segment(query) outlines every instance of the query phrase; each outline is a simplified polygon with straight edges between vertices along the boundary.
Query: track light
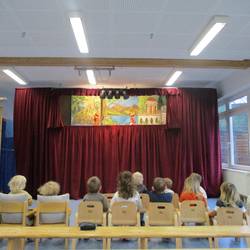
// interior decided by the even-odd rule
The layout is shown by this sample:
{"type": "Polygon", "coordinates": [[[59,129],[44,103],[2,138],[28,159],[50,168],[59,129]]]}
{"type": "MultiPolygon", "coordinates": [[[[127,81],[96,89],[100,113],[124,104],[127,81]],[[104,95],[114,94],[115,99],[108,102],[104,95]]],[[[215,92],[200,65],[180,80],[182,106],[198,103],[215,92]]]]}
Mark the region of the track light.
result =
{"type": "Polygon", "coordinates": [[[108,90],[107,97],[108,99],[112,99],[113,97],[113,91],[112,90],[108,90]]]}
{"type": "Polygon", "coordinates": [[[109,99],[113,99],[111,98],[115,97],[115,99],[121,99],[119,98],[123,97],[123,99],[128,99],[129,97],[128,92],[127,94],[127,89],[102,89],[100,92],[100,98],[103,99],[107,98],[109,99]]]}

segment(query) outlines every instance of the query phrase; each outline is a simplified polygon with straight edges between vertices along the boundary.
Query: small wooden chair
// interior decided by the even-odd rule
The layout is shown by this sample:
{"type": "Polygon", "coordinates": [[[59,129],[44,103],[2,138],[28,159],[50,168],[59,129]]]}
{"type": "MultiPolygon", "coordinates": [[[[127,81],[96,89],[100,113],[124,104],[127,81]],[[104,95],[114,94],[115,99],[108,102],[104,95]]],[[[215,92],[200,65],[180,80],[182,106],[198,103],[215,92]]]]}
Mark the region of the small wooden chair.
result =
{"type": "MultiPolygon", "coordinates": [[[[101,202],[97,201],[81,201],[78,207],[78,212],[76,213],[75,220],[75,225],[78,226],[82,222],[88,222],[103,226],[106,226],[107,224],[107,213],[104,213],[103,210],[103,206],[101,202]]],[[[72,248],[73,250],[76,249],[76,245],[77,241],[78,240],[74,239],[72,241],[72,248]]],[[[103,239],[103,249],[107,248],[106,247],[106,239],[103,239]]]]}
{"type": "MultiPolygon", "coordinates": [[[[3,217],[0,220],[0,227],[9,226],[14,227],[18,225],[26,226],[26,221],[28,216],[32,215],[33,211],[28,212],[28,202],[27,200],[25,201],[0,201],[0,218],[3,217]],[[16,222],[8,222],[8,220],[5,220],[5,213],[9,216],[15,216],[17,221],[16,222]]],[[[19,248],[23,250],[24,248],[25,243],[25,239],[21,239],[19,244],[18,239],[15,243],[13,242],[12,244],[17,244],[19,248]]],[[[12,247],[9,244],[8,245],[8,247],[12,247]]]]}
{"type": "MultiPolygon", "coordinates": [[[[246,224],[246,223],[243,217],[243,213],[239,208],[225,207],[220,207],[222,208],[218,208],[216,216],[213,221],[213,224],[216,225],[229,225],[227,226],[236,225],[242,225],[246,224]]],[[[215,247],[217,248],[219,247],[219,243],[218,238],[215,238],[215,247]]]]}
{"type": "MultiPolygon", "coordinates": [[[[198,200],[194,200],[188,201],[190,200],[186,200],[180,203],[180,210],[178,213],[179,220],[179,224],[182,225],[188,223],[201,224],[208,225],[206,226],[210,225],[209,220],[209,218],[207,210],[203,201],[198,200]]],[[[211,248],[213,248],[213,243],[212,238],[208,238],[209,240],[210,249],[211,248]]],[[[181,247],[182,243],[180,246],[181,247]]]]}
{"type": "MultiPolygon", "coordinates": [[[[47,226],[52,226],[50,227],[57,226],[69,226],[69,213],[70,215],[69,202],[67,201],[54,201],[56,202],[50,201],[46,202],[38,201],[37,204],[36,215],[35,226],[40,226],[38,227],[47,226]]],[[[39,248],[39,239],[35,239],[35,249],[38,250],[39,248]]],[[[68,239],[65,239],[65,249],[68,249],[68,239]]]]}
{"type": "MultiPolygon", "coordinates": [[[[145,226],[178,226],[178,221],[177,214],[175,210],[174,205],[171,203],[162,203],[164,202],[155,203],[151,202],[149,205],[149,208],[146,215],[145,226]]],[[[180,244],[180,239],[176,239],[176,248],[179,248],[180,244]]]]}
{"type": "MultiPolygon", "coordinates": [[[[135,203],[127,201],[123,201],[121,202],[114,202],[112,206],[111,207],[111,211],[108,216],[108,225],[111,226],[140,226],[140,215],[138,211],[137,212],[137,207],[135,203]]],[[[107,240],[107,248],[110,249],[111,241],[110,237],[107,240]]],[[[139,244],[140,246],[140,242],[139,240],[139,244]]]]}

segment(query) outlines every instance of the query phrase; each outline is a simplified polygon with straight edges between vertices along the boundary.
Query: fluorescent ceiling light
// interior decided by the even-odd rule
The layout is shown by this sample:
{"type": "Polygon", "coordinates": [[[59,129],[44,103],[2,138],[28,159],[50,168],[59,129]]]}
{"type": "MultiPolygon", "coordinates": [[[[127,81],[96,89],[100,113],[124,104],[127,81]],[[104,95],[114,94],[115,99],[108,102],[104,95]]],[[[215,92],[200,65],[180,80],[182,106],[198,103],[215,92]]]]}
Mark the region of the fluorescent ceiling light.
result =
{"type": "Polygon", "coordinates": [[[70,20],[71,24],[75,37],[77,44],[81,53],[89,53],[87,42],[83,27],[82,22],[80,17],[70,17],[70,20]]]}
{"type": "Polygon", "coordinates": [[[210,22],[201,35],[197,41],[191,49],[190,57],[191,56],[198,56],[201,52],[215,37],[224,27],[226,24],[227,17],[223,16],[215,16],[210,22]]]}
{"type": "Polygon", "coordinates": [[[167,82],[166,85],[169,86],[173,85],[173,84],[179,77],[183,72],[181,71],[178,71],[174,72],[167,82]]]}
{"type": "Polygon", "coordinates": [[[17,82],[21,85],[25,85],[28,83],[26,82],[10,70],[8,69],[4,69],[3,72],[17,82]]]}
{"type": "Polygon", "coordinates": [[[96,81],[95,76],[93,70],[86,70],[86,73],[88,78],[89,84],[94,85],[96,85],[96,81]]]}

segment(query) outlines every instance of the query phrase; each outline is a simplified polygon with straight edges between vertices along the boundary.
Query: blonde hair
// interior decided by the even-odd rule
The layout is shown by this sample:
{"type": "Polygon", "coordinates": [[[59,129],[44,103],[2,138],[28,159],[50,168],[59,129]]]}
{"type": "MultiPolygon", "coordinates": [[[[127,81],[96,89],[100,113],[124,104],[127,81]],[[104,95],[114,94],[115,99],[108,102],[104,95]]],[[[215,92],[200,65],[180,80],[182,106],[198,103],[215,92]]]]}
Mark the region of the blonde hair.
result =
{"type": "Polygon", "coordinates": [[[48,181],[50,182],[47,182],[38,188],[38,190],[37,190],[39,194],[47,196],[58,195],[60,191],[60,184],[56,182],[52,181],[48,181]]]}
{"type": "Polygon", "coordinates": [[[237,207],[237,205],[236,203],[240,201],[240,197],[235,185],[231,183],[227,182],[223,182],[220,187],[221,194],[220,195],[220,200],[226,204],[226,205],[234,207],[237,207]]]}
{"type": "Polygon", "coordinates": [[[189,176],[192,178],[196,181],[199,182],[200,185],[202,181],[202,176],[199,174],[194,172],[189,176]]]}
{"type": "Polygon", "coordinates": [[[17,175],[13,177],[12,177],[8,184],[8,185],[10,189],[11,193],[17,193],[25,189],[27,180],[26,179],[23,175],[17,175]]]}
{"type": "Polygon", "coordinates": [[[170,189],[171,189],[173,185],[173,181],[169,178],[164,178],[165,183],[167,188],[170,189]]]}
{"type": "Polygon", "coordinates": [[[193,176],[190,176],[185,179],[183,191],[187,192],[191,192],[196,194],[200,193],[200,189],[199,191],[200,186],[199,182],[193,178],[191,177],[193,176]]]}
{"type": "Polygon", "coordinates": [[[134,182],[136,186],[144,184],[143,183],[143,177],[142,173],[141,173],[137,171],[138,172],[133,173],[133,175],[132,175],[134,179],[134,182]]]}

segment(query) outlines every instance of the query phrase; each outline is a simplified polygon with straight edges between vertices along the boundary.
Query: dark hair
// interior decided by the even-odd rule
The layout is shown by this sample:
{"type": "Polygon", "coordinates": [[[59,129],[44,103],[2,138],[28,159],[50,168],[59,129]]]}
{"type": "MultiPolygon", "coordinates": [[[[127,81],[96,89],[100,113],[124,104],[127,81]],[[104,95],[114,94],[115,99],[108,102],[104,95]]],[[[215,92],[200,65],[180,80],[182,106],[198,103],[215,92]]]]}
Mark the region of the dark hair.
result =
{"type": "Polygon", "coordinates": [[[120,173],[118,177],[118,186],[117,186],[119,197],[126,199],[128,199],[134,196],[135,190],[135,186],[134,181],[132,175],[133,174],[129,171],[124,171],[120,173]]]}
{"type": "Polygon", "coordinates": [[[88,193],[97,193],[99,190],[101,186],[101,182],[99,178],[97,176],[93,176],[89,178],[87,182],[87,189],[88,193]]]}
{"type": "Polygon", "coordinates": [[[166,183],[164,179],[160,177],[156,177],[154,180],[153,184],[154,190],[156,193],[160,193],[164,192],[166,185],[166,183]]]}

